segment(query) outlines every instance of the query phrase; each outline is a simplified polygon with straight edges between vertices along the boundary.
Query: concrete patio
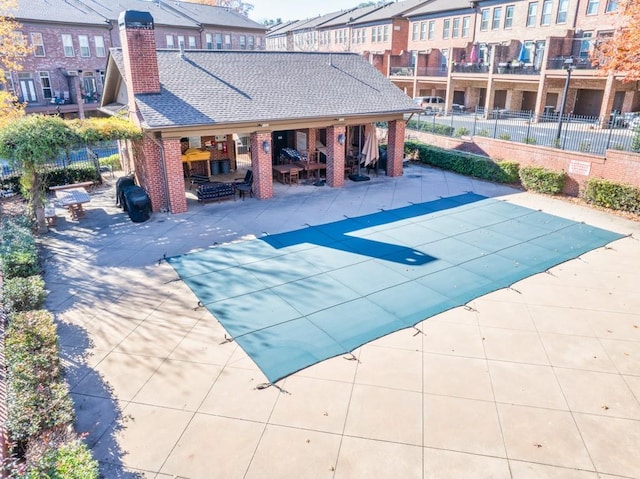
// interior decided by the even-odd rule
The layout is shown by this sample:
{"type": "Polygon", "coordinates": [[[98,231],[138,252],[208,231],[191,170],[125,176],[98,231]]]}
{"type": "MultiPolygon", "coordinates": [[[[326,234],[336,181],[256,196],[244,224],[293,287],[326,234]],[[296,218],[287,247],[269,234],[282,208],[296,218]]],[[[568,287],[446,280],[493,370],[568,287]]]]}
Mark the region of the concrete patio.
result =
{"type": "Polygon", "coordinates": [[[47,306],[58,319],[61,348],[77,413],[77,430],[85,434],[106,478],[341,479],[412,478],[640,478],[640,295],[636,294],[640,278],[640,223],[560,200],[410,164],[401,178],[373,177],[370,182],[348,182],[344,188],[274,185],[275,198],[261,201],[252,198],[201,205],[190,199],[188,213],[179,215],[155,214],[146,223],[133,223],[115,204],[115,183],[95,191],[80,222],[62,217],[44,240],[47,306]],[[256,388],[267,380],[235,342],[227,342],[225,332],[162,258],[216,245],[291,230],[462,193],[470,191],[633,236],[628,237],[457,308],[360,347],[350,356],[332,358],[295,374],[268,388],[256,388]]]}

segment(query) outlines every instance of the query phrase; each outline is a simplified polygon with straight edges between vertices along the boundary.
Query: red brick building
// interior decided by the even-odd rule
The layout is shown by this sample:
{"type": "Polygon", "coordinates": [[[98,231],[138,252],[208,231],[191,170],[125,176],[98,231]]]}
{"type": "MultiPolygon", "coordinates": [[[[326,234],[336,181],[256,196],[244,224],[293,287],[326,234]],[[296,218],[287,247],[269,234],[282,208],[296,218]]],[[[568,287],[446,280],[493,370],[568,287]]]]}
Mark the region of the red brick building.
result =
{"type": "Polygon", "coordinates": [[[388,122],[388,151],[386,173],[390,176],[401,176],[404,144],[404,114],[418,112],[411,99],[359,55],[348,53],[326,53],[190,50],[176,51],[157,49],[153,18],[148,12],[128,11],[121,14],[119,24],[122,48],[110,50],[102,105],[105,112],[129,111],[129,116],[144,130],[144,138],[131,156],[137,181],[150,195],[154,211],[184,212],[187,208],[183,160],[183,143],[193,146],[208,159],[221,152],[230,151],[234,133],[250,136],[254,196],[263,200],[273,196],[273,164],[284,149],[294,149],[310,160],[324,154],[326,162],[326,181],[329,187],[341,187],[345,180],[345,161],[349,155],[358,156],[362,152],[360,140],[364,127],[381,121],[388,122]]]}

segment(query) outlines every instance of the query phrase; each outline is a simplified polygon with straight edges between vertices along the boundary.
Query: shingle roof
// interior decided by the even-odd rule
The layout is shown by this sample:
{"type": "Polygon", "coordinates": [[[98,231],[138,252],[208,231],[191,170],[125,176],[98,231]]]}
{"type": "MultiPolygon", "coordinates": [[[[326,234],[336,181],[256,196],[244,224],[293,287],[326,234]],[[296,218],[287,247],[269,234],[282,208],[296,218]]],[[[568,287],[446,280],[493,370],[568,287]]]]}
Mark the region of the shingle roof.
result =
{"type": "Polygon", "coordinates": [[[80,0],[85,4],[100,13],[113,22],[117,22],[119,17],[120,13],[126,10],[132,10],[152,13],[154,19],[154,23],[158,25],[164,25],[179,26],[193,28],[197,28],[199,23],[194,20],[190,19],[170,8],[162,2],[158,2],[153,0],[80,0]]]}
{"type": "Polygon", "coordinates": [[[368,14],[377,9],[382,7],[374,6],[363,7],[357,8],[353,10],[347,11],[332,20],[321,25],[321,28],[340,26],[354,21],[363,16],[368,14]]]}
{"type": "MultiPolygon", "coordinates": [[[[416,107],[410,98],[359,55],[350,53],[215,51],[185,51],[183,58],[175,50],[157,50],[160,75],[161,94],[136,94],[136,100],[146,128],[160,128],[216,124],[338,117],[358,115],[377,115],[416,112],[416,107]]],[[[121,49],[110,49],[111,58],[119,65],[120,71],[124,71],[121,49]]]]}
{"type": "Polygon", "coordinates": [[[406,0],[400,2],[390,3],[381,8],[376,10],[371,13],[360,18],[350,23],[355,24],[378,22],[407,14],[415,8],[432,0],[406,0]]]}
{"type": "Polygon", "coordinates": [[[18,0],[16,9],[10,9],[10,13],[14,14],[15,18],[20,21],[38,21],[57,22],[77,24],[91,24],[106,25],[105,18],[81,3],[73,0],[66,1],[62,0],[18,0]]]}
{"type": "Polygon", "coordinates": [[[463,9],[472,9],[471,0],[433,0],[433,1],[410,12],[405,16],[409,17],[413,17],[446,11],[452,11],[463,9]]]}
{"type": "Polygon", "coordinates": [[[251,20],[247,17],[225,7],[212,6],[181,1],[183,2],[167,2],[170,7],[193,19],[198,21],[204,25],[210,25],[223,26],[227,28],[258,29],[257,30],[267,31],[267,27],[251,20]]]}

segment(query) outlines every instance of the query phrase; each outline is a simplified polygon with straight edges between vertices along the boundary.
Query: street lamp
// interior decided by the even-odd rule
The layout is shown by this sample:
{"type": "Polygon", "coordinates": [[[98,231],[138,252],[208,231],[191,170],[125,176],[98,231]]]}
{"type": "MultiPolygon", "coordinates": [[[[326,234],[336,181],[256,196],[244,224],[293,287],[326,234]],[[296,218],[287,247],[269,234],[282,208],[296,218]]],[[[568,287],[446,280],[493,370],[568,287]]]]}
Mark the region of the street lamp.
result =
{"type": "Polygon", "coordinates": [[[567,71],[567,75],[561,101],[556,139],[559,142],[561,136],[562,122],[569,86],[570,82],[571,74],[574,68],[574,62],[572,57],[568,57],[570,58],[565,59],[563,64],[563,68],[567,71]]]}

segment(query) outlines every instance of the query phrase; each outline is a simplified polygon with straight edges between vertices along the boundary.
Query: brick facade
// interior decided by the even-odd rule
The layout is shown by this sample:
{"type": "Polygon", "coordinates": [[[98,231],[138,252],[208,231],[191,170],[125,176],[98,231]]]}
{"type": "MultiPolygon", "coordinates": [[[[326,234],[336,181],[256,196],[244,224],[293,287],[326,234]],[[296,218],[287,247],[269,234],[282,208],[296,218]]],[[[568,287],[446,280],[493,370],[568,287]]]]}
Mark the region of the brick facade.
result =
{"type": "Polygon", "coordinates": [[[403,172],[404,147],[405,127],[405,122],[396,120],[389,122],[388,127],[387,158],[387,176],[395,177],[398,176],[402,176],[403,172]]]}
{"type": "Polygon", "coordinates": [[[261,199],[267,199],[273,197],[272,159],[272,153],[271,132],[255,132],[250,135],[251,149],[251,160],[253,175],[253,193],[256,198],[261,199]],[[269,145],[269,153],[265,152],[263,146],[265,142],[269,145]]]}
{"type": "Polygon", "coordinates": [[[339,142],[339,135],[346,135],[346,128],[343,126],[331,126],[326,129],[327,135],[327,158],[326,181],[328,186],[333,187],[342,187],[344,184],[345,168],[345,146],[339,142]]]}

